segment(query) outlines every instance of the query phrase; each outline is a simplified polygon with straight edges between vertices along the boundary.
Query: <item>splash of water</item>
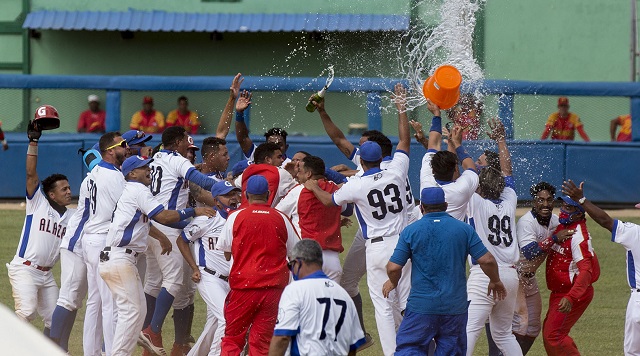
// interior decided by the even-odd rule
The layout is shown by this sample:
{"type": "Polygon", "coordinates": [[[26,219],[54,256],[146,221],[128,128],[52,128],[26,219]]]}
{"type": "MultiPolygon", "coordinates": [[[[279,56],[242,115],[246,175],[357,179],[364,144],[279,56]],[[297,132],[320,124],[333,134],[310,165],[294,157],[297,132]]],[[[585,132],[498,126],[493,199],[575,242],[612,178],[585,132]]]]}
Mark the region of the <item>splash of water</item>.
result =
{"type": "Polygon", "coordinates": [[[424,15],[438,17],[438,23],[434,28],[417,21],[407,33],[402,37],[402,45],[398,46],[398,57],[400,69],[409,83],[409,88],[407,98],[407,111],[426,104],[426,100],[422,93],[422,84],[440,65],[447,64],[455,66],[460,72],[464,81],[475,81],[483,79],[484,75],[480,67],[474,58],[472,46],[474,29],[476,24],[476,14],[486,0],[449,0],[442,2],[434,0],[424,0],[419,2],[414,10],[418,8],[425,9],[424,15]]]}

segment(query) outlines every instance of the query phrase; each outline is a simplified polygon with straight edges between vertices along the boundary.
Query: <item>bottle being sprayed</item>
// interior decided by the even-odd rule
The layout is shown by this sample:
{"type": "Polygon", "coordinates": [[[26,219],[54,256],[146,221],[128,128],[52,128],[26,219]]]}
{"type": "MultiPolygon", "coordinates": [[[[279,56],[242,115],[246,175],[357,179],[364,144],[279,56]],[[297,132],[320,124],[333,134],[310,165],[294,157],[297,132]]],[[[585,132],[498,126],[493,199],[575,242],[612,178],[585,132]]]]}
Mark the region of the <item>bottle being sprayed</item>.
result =
{"type": "MultiPolygon", "coordinates": [[[[309,112],[315,112],[316,108],[312,101],[319,103],[323,101],[326,92],[333,80],[334,76],[334,70],[332,65],[327,68],[328,74],[327,78],[326,83],[322,89],[316,93],[312,95],[305,109],[309,112]]],[[[325,72],[323,71],[321,75],[325,72]]]]}

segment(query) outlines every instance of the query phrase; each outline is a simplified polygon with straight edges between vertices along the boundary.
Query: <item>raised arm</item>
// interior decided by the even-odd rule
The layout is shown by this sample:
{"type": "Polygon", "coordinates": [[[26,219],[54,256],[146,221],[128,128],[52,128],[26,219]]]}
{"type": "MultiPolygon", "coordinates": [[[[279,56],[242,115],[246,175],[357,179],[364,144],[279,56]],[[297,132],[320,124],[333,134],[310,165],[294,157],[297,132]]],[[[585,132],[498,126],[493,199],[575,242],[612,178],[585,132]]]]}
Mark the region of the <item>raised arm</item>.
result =
{"type": "Polygon", "coordinates": [[[28,197],[32,197],[38,188],[40,183],[37,171],[38,143],[38,141],[41,136],[41,131],[36,123],[32,120],[28,125],[27,134],[29,139],[29,143],[26,160],[26,192],[28,197]]]}
{"type": "Polygon", "coordinates": [[[326,98],[322,102],[318,103],[312,100],[312,102],[316,107],[321,119],[323,125],[326,132],[333,142],[338,148],[346,157],[350,159],[353,152],[354,152],[355,148],[346,138],[344,134],[333,122],[328,114],[325,109],[326,98]]]}
{"type": "Polygon", "coordinates": [[[408,122],[412,128],[415,132],[414,136],[417,142],[421,144],[425,149],[428,149],[428,144],[429,140],[428,139],[424,134],[423,128],[421,123],[418,121],[412,120],[408,122]]]}
{"type": "Polygon", "coordinates": [[[410,151],[411,136],[410,133],[408,117],[406,111],[406,88],[400,83],[396,83],[394,90],[394,95],[393,99],[395,104],[398,111],[398,130],[399,140],[398,144],[396,148],[398,150],[404,151],[408,154],[410,151]]]}
{"type": "Polygon", "coordinates": [[[585,198],[583,192],[584,182],[581,182],[579,188],[570,178],[568,181],[564,181],[562,187],[562,192],[570,197],[577,202],[584,198],[582,205],[585,210],[593,220],[597,222],[601,226],[613,233],[614,221],[607,213],[585,198]]]}
{"type": "Polygon", "coordinates": [[[249,137],[249,131],[244,120],[244,111],[248,108],[251,103],[251,98],[252,94],[245,90],[240,94],[239,98],[236,103],[236,121],[235,125],[236,137],[239,144],[243,153],[246,153],[250,151],[253,145],[253,141],[249,137]]]}
{"type": "Polygon", "coordinates": [[[230,130],[230,125],[231,125],[235,102],[238,97],[239,93],[239,89],[244,79],[239,72],[234,78],[231,85],[230,90],[230,95],[221,115],[216,131],[216,137],[224,139],[226,138],[230,130]]]}
{"type": "Polygon", "coordinates": [[[474,161],[464,148],[462,144],[462,140],[463,128],[459,125],[455,124],[453,128],[450,136],[448,142],[450,147],[454,149],[458,158],[461,163],[464,170],[470,169],[476,172],[476,167],[474,161]]]}
{"type": "Polygon", "coordinates": [[[487,132],[487,134],[491,139],[495,140],[498,146],[499,156],[500,165],[502,173],[506,176],[512,176],[512,165],[510,153],[506,144],[506,134],[504,126],[500,120],[494,118],[488,121],[490,132],[487,132]]]}
{"type": "Polygon", "coordinates": [[[441,147],[442,137],[442,124],[441,113],[440,108],[429,100],[427,100],[427,108],[433,115],[432,121],[429,133],[428,140],[428,149],[439,151],[441,147]]]}

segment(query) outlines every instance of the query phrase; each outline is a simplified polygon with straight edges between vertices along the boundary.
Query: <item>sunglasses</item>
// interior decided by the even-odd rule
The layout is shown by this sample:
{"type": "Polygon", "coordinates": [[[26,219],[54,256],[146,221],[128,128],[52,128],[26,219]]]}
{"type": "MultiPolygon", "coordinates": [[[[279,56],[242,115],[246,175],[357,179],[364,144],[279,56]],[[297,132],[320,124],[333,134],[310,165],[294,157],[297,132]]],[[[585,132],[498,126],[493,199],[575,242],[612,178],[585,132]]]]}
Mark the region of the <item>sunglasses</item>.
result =
{"type": "Polygon", "coordinates": [[[126,140],[122,140],[122,141],[106,148],[105,151],[111,149],[115,148],[119,146],[124,147],[122,148],[127,148],[127,144],[126,140]]]}

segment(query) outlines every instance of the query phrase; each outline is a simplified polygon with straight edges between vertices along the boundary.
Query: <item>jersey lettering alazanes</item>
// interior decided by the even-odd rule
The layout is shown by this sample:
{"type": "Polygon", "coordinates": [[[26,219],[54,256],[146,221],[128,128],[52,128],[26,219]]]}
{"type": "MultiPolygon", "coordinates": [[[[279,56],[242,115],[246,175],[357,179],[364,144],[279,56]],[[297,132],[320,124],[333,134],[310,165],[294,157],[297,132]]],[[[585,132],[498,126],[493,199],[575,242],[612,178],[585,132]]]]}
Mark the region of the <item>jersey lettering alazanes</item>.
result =
{"type": "Polygon", "coordinates": [[[373,168],[359,176],[352,177],[337,191],[333,193],[332,198],[335,205],[343,205],[351,202],[355,203],[355,212],[362,234],[365,239],[387,236],[399,235],[402,230],[407,225],[408,219],[407,207],[413,205],[413,198],[406,190],[406,183],[409,166],[409,156],[405,151],[397,150],[385,169],[373,168]]]}
{"type": "Polygon", "coordinates": [[[112,164],[102,160],[88,175],[89,182],[89,215],[84,227],[84,234],[107,234],[117,202],[121,195],[124,189],[125,181],[121,171],[112,164]]]}
{"type": "Polygon", "coordinates": [[[106,246],[121,247],[128,248],[138,253],[143,253],[147,248],[147,236],[150,228],[149,219],[152,219],[155,215],[164,210],[163,204],[152,195],[148,187],[139,182],[130,181],[126,182],[124,190],[117,204],[106,240],[106,246]]]}
{"type": "Polygon", "coordinates": [[[188,242],[194,242],[194,255],[196,264],[200,267],[206,267],[224,276],[229,276],[230,264],[224,256],[224,252],[216,249],[216,245],[226,221],[226,220],[219,211],[216,216],[209,218],[202,216],[195,217],[183,231],[182,238],[188,242]]]}
{"type": "Polygon", "coordinates": [[[62,215],[55,210],[50,204],[41,187],[38,187],[33,195],[26,197],[26,215],[19,244],[14,258],[12,264],[21,264],[26,261],[30,261],[33,264],[44,267],[52,267],[58,259],[61,241],[66,231],[69,218],[73,215],[75,209],[68,209],[62,215]]]}
{"type": "Polygon", "coordinates": [[[485,246],[495,258],[499,266],[513,266],[518,262],[520,254],[520,244],[517,236],[515,218],[517,199],[517,195],[511,186],[506,186],[502,192],[498,201],[493,201],[484,198],[475,192],[468,203],[469,224],[473,226],[485,246]]]}
{"type": "Polygon", "coordinates": [[[356,349],[365,342],[364,334],[359,324],[357,313],[352,300],[347,292],[319,270],[299,281],[295,281],[286,287],[280,299],[278,317],[274,332],[274,336],[290,336],[291,340],[287,355],[347,355],[350,351],[356,349]]]}

